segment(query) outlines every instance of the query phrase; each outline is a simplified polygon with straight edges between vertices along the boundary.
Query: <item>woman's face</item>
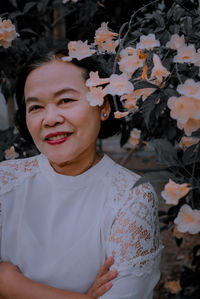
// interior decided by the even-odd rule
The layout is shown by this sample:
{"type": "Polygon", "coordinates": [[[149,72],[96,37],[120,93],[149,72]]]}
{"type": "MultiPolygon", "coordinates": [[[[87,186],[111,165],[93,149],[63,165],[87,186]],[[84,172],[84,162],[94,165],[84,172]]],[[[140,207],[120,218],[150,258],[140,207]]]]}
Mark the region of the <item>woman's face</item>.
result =
{"type": "Polygon", "coordinates": [[[96,154],[96,142],[100,127],[102,116],[102,109],[98,106],[92,107],[86,99],[86,94],[88,91],[83,78],[83,70],[79,67],[70,62],[64,62],[60,60],[56,60],[44,64],[29,73],[27,78],[24,91],[26,106],[26,116],[27,126],[30,133],[36,146],[48,159],[54,165],[72,162],[78,160],[90,158],[96,154]]]}

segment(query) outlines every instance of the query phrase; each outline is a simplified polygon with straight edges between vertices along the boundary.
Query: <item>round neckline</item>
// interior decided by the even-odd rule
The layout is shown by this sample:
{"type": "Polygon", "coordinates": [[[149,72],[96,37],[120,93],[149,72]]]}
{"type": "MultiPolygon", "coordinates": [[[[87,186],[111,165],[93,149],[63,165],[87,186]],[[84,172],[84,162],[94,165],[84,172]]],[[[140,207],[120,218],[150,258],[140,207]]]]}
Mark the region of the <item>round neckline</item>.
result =
{"type": "Polygon", "coordinates": [[[105,172],[109,170],[108,163],[109,163],[113,162],[111,158],[109,158],[105,153],[103,156],[98,162],[87,170],[80,174],[75,176],[70,176],[62,174],[57,173],[53,168],[49,162],[47,158],[47,157],[42,154],[41,153],[38,157],[39,166],[41,171],[46,178],[55,186],[62,187],[68,189],[74,189],[74,188],[78,189],[90,184],[95,180],[105,175],[105,172]]]}

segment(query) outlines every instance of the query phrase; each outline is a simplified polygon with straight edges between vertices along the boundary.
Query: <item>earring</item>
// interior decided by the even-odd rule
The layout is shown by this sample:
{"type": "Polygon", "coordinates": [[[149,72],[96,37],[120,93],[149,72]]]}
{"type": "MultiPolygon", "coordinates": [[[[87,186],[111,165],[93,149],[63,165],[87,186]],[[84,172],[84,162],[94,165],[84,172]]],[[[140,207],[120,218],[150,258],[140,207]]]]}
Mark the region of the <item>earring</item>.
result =
{"type": "Polygon", "coordinates": [[[107,115],[107,113],[105,111],[103,114],[103,117],[106,117],[107,115]]]}

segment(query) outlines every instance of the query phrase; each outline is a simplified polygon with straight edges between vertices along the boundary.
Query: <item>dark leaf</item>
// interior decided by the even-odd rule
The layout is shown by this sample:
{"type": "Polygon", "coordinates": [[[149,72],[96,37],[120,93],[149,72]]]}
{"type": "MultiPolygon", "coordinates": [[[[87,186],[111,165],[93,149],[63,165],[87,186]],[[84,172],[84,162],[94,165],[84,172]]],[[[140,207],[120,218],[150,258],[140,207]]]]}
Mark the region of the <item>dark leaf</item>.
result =
{"type": "Polygon", "coordinates": [[[192,32],[192,27],[193,29],[192,22],[192,18],[189,16],[185,17],[185,18],[182,24],[182,29],[183,33],[184,33],[188,35],[192,32]]]}
{"type": "Polygon", "coordinates": [[[36,4],[35,2],[29,2],[25,4],[24,8],[22,13],[23,15],[28,13],[36,4]]]}
{"type": "Polygon", "coordinates": [[[137,89],[150,88],[154,88],[158,89],[158,86],[149,82],[145,81],[140,81],[136,82],[135,80],[134,85],[135,90],[137,89]]]}
{"type": "Polygon", "coordinates": [[[184,9],[183,9],[179,6],[177,6],[174,11],[173,14],[175,21],[179,22],[181,17],[186,15],[184,14],[186,13],[184,9]]]}
{"type": "Polygon", "coordinates": [[[147,98],[142,105],[141,110],[142,114],[144,118],[145,123],[148,129],[149,126],[151,114],[153,111],[159,98],[159,91],[156,91],[147,98]]]}
{"type": "Polygon", "coordinates": [[[184,164],[186,165],[193,164],[195,160],[195,162],[200,162],[200,154],[197,155],[197,152],[198,148],[200,145],[196,144],[193,145],[187,148],[183,155],[182,159],[183,163],[184,164]]]}
{"type": "Polygon", "coordinates": [[[169,87],[165,89],[164,88],[164,93],[169,97],[175,96],[175,97],[179,96],[179,93],[173,88],[169,88],[169,87]]]}
{"type": "Polygon", "coordinates": [[[160,15],[159,13],[155,11],[154,13],[153,11],[153,16],[156,21],[156,23],[157,23],[159,27],[164,27],[165,26],[165,22],[162,16],[161,17],[161,13],[160,15]]]}
{"type": "Polygon", "coordinates": [[[15,0],[9,0],[10,3],[16,8],[17,8],[17,1],[15,0]]]}
{"type": "Polygon", "coordinates": [[[150,143],[154,148],[156,152],[156,157],[158,162],[168,167],[175,166],[180,166],[180,163],[177,154],[177,152],[174,147],[170,142],[165,139],[155,139],[151,141],[150,142],[150,143]]]}
{"type": "Polygon", "coordinates": [[[39,34],[32,30],[33,29],[27,28],[25,28],[19,31],[21,32],[18,33],[30,33],[39,37],[39,34]]]}
{"type": "Polygon", "coordinates": [[[17,17],[22,15],[23,14],[19,11],[15,11],[11,13],[10,12],[9,16],[11,19],[15,19],[17,17]]]}

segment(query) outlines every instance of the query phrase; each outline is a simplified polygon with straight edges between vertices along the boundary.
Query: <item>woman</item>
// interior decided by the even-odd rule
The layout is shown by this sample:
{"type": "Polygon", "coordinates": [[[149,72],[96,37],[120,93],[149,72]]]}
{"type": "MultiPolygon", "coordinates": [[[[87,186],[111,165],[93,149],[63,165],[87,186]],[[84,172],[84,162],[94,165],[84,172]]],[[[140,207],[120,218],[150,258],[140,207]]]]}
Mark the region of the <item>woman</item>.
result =
{"type": "Polygon", "coordinates": [[[112,135],[119,129],[119,122],[113,118],[113,102],[106,97],[102,106],[90,106],[86,98],[88,90],[85,83],[90,71],[99,70],[99,66],[89,62],[90,59],[68,62],[62,61],[63,51],[58,51],[36,59],[24,69],[20,77],[20,82],[17,94],[18,108],[18,119],[23,127],[21,130],[26,138],[32,139],[41,154],[35,157],[19,160],[2,162],[0,168],[0,198],[2,206],[2,218],[1,257],[4,262],[0,266],[0,295],[6,298],[79,298],[148,299],[152,298],[153,289],[159,279],[159,257],[161,248],[157,215],[157,199],[151,186],[147,183],[132,189],[139,176],[115,163],[106,155],[101,156],[96,149],[97,138],[112,135]],[[95,278],[101,266],[106,261],[94,284],[95,278]],[[110,266],[118,271],[108,272],[110,266]],[[99,285],[103,285],[103,289],[99,290],[99,285]],[[2,272],[7,274],[2,279],[2,272]]]}

